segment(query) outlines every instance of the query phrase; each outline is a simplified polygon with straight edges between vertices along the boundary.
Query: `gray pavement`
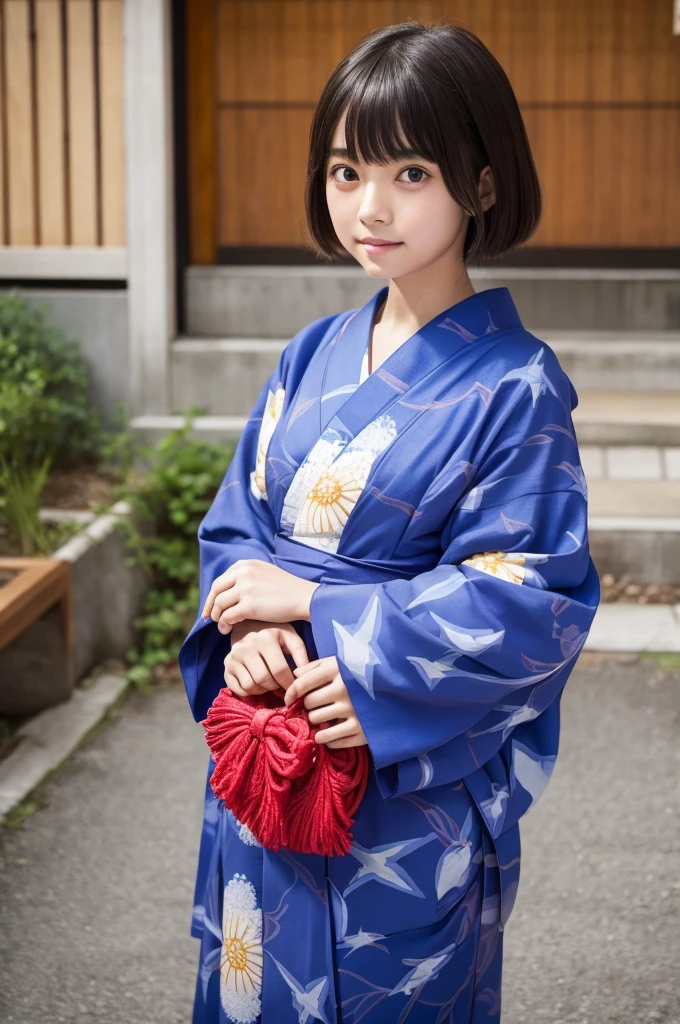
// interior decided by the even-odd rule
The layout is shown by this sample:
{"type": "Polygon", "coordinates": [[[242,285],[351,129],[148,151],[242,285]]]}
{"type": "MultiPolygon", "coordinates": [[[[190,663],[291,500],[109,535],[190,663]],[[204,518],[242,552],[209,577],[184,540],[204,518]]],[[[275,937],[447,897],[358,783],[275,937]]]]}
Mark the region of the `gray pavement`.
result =
{"type": "MultiPolygon", "coordinates": [[[[190,1021],[198,944],[188,934],[206,755],[200,727],[193,725],[182,690],[176,687],[145,698],[137,695],[44,787],[44,806],[21,825],[0,831],[0,1021],[21,1024],[106,1022],[110,1024],[172,1024],[190,1021]]],[[[503,1024],[680,1024],[680,914],[680,744],[680,672],[663,671],[653,663],[625,664],[587,653],[569,683],[563,702],[562,748],[548,792],[524,821],[522,884],[506,938],[503,1024]]]]}

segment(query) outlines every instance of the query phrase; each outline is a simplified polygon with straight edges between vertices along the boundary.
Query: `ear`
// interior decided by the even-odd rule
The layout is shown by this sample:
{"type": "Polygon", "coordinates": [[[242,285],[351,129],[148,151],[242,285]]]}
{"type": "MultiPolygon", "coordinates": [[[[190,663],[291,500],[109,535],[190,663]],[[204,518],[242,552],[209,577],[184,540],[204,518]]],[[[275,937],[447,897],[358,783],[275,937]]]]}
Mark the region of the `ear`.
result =
{"type": "Polygon", "coordinates": [[[488,165],[481,170],[478,186],[478,191],[481,201],[483,211],[486,212],[496,201],[494,181],[492,172],[490,166],[488,165]]]}

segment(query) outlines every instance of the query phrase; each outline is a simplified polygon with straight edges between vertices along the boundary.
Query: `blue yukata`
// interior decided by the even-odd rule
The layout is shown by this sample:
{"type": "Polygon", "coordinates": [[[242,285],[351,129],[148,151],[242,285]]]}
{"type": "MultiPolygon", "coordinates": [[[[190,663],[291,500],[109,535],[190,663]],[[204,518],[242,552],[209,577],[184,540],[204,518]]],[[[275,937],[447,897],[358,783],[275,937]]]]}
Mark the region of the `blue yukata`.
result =
{"type": "MultiPolygon", "coordinates": [[[[214,579],[238,559],[263,559],[319,584],[311,599],[311,622],[294,623],[312,659],[334,655],[367,740],[372,763],[368,785],[357,813],[349,855],[330,857],[264,848],[207,787],[192,931],[201,940],[193,1024],[308,1024],[493,1024],[500,1019],[503,932],[517,891],[520,862],[519,819],[542,794],[556,762],[561,692],[585,641],[600,595],[587,541],[587,492],[571,418],[577,395],[551,349],[524,328],[508,289],[500,286],[468,297],[432,319],[368,375],[367,352],[372,323],[388,291],[384,287],[361,308],[317,320],[293,337],[256,404],[219,491],[200,528],[201,606],[214,579]]],[[[224,661],[231,640],[199,616],[181,651],[180,662],[193,714],[200,722],[224,681],[224,661]]]]}

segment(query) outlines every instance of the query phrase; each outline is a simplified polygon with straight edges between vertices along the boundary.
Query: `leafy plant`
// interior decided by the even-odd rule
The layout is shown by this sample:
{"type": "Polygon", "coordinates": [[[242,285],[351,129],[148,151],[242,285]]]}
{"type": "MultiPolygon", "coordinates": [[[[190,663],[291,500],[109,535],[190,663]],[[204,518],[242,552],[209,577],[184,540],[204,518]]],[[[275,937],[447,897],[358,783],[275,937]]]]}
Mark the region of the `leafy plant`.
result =
{"type": "Polygon", "coordinates": [[[198,585],[199,560],[197,536],[198,526],[210,506],[231,458],[232,451],[224,446],[193,440],[190,435],[192,410],[182,427],[169,433],[154,449],[140,449],[138,454],[148,462],[149,468],[139,484],[127,490],[125,495],[132,505],[141,528],[133,527],[127,520],[128,542],[134,563],[142,565],[153,584],[145,600],[142,616],[134,623],[140,631],[140,646],[128,654],[130,662],[129,678],[142,687],[175,665],[181,643],[193,624],[199,600],[198,585]]]}
{"type": "Polygon", "coordinates": [[[25,465],[20,467],[11,464],[0,454],[0,508],[7,523],[10,539],[17,543],[23,556],[29,556],[37,553],[46,554],[49,549],[49,537],[45,524],[39,519],[40,499],[50,470],[50,461],[47,457],[40,466],[25,465]]]}
{"type": "Polygon", "coordinates": [[[99,420],[88,398],[88,371],[79,344],[48,321],[44,311],[31,305],[18,292],[0,296],[0,456],[5,462],[22,471],[29,467],[42,466],[48,459],[55,466],[72,464],[95,452],[99,429],[99,420]]]}

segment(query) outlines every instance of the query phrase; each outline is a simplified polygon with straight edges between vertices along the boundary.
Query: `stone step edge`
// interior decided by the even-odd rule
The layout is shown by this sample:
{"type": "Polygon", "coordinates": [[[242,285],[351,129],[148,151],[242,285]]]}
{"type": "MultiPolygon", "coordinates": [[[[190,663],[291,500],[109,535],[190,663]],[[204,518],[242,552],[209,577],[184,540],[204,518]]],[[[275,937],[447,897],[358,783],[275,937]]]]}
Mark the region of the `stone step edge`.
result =
{"type": "MultiPolygon", "coordinates": [[[[667,355],[674,350],[680,351],[680,331],[651,330],[646,332],[600,331],[561,331],[550,328],[543,331],[536,329],[530,332],[536,335],[538,341],[544,341],[558,351],[571,351],[584,355],[603,354],[611,355],[612,346],[618,346],[622,354],[640,354],[641,345],[649,352],[667,355]]],[[[207,337],[186,336],[178,338],[171,342],[171,352],[197,354],[221,352],[230,353],[245,353],[282,352],[291,339],[205,336],[207,337]]]]}
{"type": "MultiPolygon", "coordinates": [[[[629,424],[592,422],[581,418],[575,421],[580,443],[598,446],[613,445],[672,446],[680,444],[680,416],[677,424],[642,424],[638,422],[629,424]]],[[[198,435],[218,434],[224,437],[237,438],[243,430],[247,422],[247,417],[215,414],[194,417],[192,430],[198,435]]],[[[143,432],[166,432],[180,428],[185,421],[181,414],[162,414],[158,415],[144,415],[133,417],[130,422],[131,429],[143,432]]]]}
{"type": "MultiPolygon", "coordinates": [[[[215,430],[236,431],[242,431],[246,425],[248,417],[244,416],[231,416],[224,414],[208,414],[194,417],[193,421],[194,429],[199,432],[206,432],[215,430]]],[[[146,414],[133,417],[130,421],[130,425],[133,429],[144,430],[170,430],[178,428],[184,423],[185,417],[177,412],[169,414],[146,414]]],[[[636,428],[647,427],[656,429],[666,427],[672,429],[677,425],[660,422],[647,423],[638,420],[629,424],[620,422],[610,423],[585,419],[585,413],[577,420],[580,427],[588,425],[594,428],[605,427],[636,428]]],[[[680,411],[677,426],[680,427],[680,411]]],[[[576,414],[573,420],[577,421],[576,414]]]]}
{"type": "Polygon", "coordinates": [[[109,673],[100,676],[91,686],[76,688],[68,700],[33,717],[18,730],[18,745],[0,764],[0,823],[65,761],[127,691],[130,685],[126,678],[109,673]]]}
{"type": "MultiPolygon", "coordinates": [[[[587,281],[600,280],[650,281],[664,280],[675,281],[680,279],[680,270],[673,268],[638,268],[528,267],[469,267],[470,279],[506,279],[583,280],[587,281]]],[[[355,266],[293,265],[295,266],[267,265],[215,265],[205,266],[197,265],[189,266],[186,271],[186,279],[227,278],[249,278],[260,279],[268,277],[283,279],[298,278],[341,278],[365,281],[366,275],[362,268],[355,266]]],[[[375,278],[376,290],[387,283],[387,279],[375,278]]]]}

